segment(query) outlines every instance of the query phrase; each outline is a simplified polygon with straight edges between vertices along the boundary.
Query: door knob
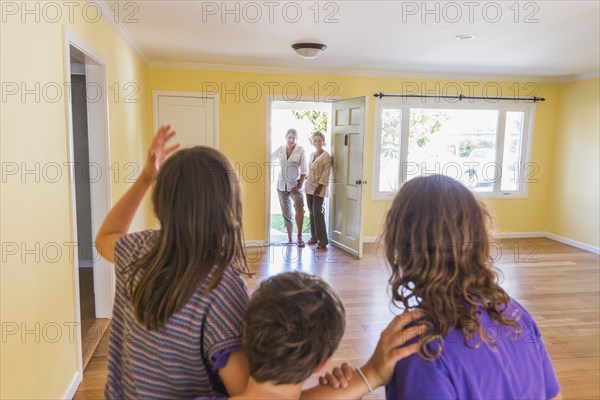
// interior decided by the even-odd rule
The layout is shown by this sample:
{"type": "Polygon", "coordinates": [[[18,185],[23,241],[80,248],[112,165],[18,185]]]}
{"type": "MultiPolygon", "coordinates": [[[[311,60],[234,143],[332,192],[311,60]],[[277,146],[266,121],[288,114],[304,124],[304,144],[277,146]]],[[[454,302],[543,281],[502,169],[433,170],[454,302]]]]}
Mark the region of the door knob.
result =
{"type": "Polygon", "coordinates": [[[355,184],[356,182],[356,186],[357,185],[367,184],[367,181],[365,180],[356,180],[355,184]]]}

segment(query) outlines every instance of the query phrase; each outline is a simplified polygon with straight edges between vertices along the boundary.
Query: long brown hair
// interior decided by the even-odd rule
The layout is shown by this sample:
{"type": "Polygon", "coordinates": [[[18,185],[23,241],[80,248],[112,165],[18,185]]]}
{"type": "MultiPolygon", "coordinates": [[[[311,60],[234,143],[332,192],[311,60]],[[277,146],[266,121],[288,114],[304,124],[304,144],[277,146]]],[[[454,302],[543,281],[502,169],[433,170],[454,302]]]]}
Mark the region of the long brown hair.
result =
{"type": "Polygon", "coordinates": [[[493,322],[509,326],[519,335],[521,328],[517,321],[518,316],[508,316],[504,314],[510,300],[509,296],[499,285],[499,271],[493,266],[489,253],[488,229],[491,218],[484,205],[462,184],[446,176],[434,175],[426,177],[417,177],[405,183],[395,198],[387,215],[383,234],[386,258],[392,269],[390,281],[394,303],[407,309],[417,307],[424,311],[424,321],[430,328],[421,340],[420,355],[427,359],[435,359],[443,351],[443,338],[453,327],[462,331],[466,345],[477,347],[481,341],[495,346],[494,338],[489,337],[480,323],[478,308],[487,311],[493,322]]]}
{"type": "Polygon", "coordinates": [[[152,197],[154,211],[161,225],[157,242],[150,251],[125,269],[129,276],[125,287],[132,302],[136,320],[148,329],[155,329],[166,323],[170,316],[179,310],[199,287],[204,286],[207,293],[220,282],[225,270],[231,266],[241,273],[249,273],[244,247],[242,223],[242,209],[240,187],[232,165],[226,157],[216,150],[206,147],[195,147],[178,151],[165,161],[157,176],[152,197]]]}

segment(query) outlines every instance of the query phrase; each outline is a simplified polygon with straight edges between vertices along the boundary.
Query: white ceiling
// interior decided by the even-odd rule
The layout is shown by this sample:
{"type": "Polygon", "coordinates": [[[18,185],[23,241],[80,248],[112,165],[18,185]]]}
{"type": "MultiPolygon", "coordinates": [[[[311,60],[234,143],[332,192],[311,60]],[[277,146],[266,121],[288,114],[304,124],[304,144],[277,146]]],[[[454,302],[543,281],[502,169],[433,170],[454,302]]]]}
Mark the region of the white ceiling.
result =
{"type": "Polygon", "coordinates": [[[198,64],[198,68],[245,68],[250,67],[321,70],[353,72],[459,74],[553,77],[596,75],[600,70],[600,1],[443,1],[272,1],[121,1],[118,16],[114,15],[115,1],[105,0],[105,10],[110,10],[144,57],[154,65],[170,65],[174,63],[198,64]],[[317,59],[305,60],[298,57],[290,47],[293,42],[314,41],[326,44],[328,49],[317,59]],[[464,41],[454,38],[461,34],[474,34],[476,39],[464,41]]]}

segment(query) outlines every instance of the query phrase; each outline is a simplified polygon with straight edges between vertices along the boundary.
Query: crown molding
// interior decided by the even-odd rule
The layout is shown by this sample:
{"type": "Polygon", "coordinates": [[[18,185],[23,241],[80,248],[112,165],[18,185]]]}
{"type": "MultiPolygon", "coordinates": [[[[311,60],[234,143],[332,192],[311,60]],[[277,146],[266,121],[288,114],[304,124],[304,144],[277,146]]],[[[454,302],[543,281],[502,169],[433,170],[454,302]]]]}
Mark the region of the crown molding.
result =
{"type": "Polygon", "coordinates": [[[150,68],[184,69],[212,71],[259,73],[305,75],[346,76],[383,78],[417,79],[430,80],[492,81],[507,82],[542,82],[553,83],[592,78],[594,74],[582,74],[575,76],[532,76],[489,74],[443,73],[404,71],[336,69],[312,68],[272,67],[201,63],[158,61],[149,62],[150,68]],[[586,76],[581,78],[578,76],[586,76]]]}
{"type": "Polygon", "coordinates": [[[575,75],[569,75],[561,77],[560,83],[566,83],[585,80],[594,79],[600,78],[600,72],[596,71],[597,72],[591,72],[583,73],[575,75]]]}
{"type": "Polygon", "coordinates": [[[120,21],[116,23],[112,17],[113,13],[112,11],[106,3],[106,0],[96,0],[94,3],[98,5],[102,12],[102,19],[110,25],[116,33],[137,53],[146,65],[150,64],[150,61],[142,51],[137,43],[126,28],[122,25],[120,21]]]}

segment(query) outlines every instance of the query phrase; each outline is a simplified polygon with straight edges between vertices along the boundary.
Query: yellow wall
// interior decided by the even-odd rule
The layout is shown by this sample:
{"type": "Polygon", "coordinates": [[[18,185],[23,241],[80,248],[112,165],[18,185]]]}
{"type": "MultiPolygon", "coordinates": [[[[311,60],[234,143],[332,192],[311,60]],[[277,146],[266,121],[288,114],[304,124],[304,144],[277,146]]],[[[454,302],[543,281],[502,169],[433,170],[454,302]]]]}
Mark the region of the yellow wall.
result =
{"type": "MultiPolygon", "coordinates": [[[[372,94],[379,92],[400,93],[416,84],[419,89],[453,94],[459,86],[465,94],[472,87],[474,95],[532,95],[546,97],[546,101],[537,105],[531,161],[539,165],[538,182],[530,185],[528,198],[493,200],[489,202],[497,218],[497,230],[509,232],[546,231],[547,201],[551,160],[551,148],[554,131],[554,118],[558,105],[558,92],[556,84],[537,84],[537,90],[533,90],[526,83],[502,82],[460,82],[360,77],[273,74],[150,68],[149,73],[149,90],[217,91],[221,92],[220,115],[220,149],[242,167],[252,161],[261,165],[269,161],[266,154],[267,102],[270,92],[281,97],[284,86],[288,89],[286,98],[294,98],[298,92],[296,86],[307,99],[313,99],[316,92],[322,95],[333,95],[343,98],[368,96],[364,167],[364,178],[372,184],[375,99],[372,94]],[[256,95],[255,87],[262,87],[262,98],[256,95]]],[[[244,190],[245,230],[247,240],[265,240],[265,179],[255,183],[249,183],[241,179],[244,190]]],[[[363,190],[363,237],[379,236],[383,217],[389,202],[371,200],[371,187],[368,183],[363,190]]]]}
{"type": "Polygon", "coordinates": [[[599,226],[599,206],[600,178],[599,174],[600,146],[600,78],[560,84],[560,106],[556,120],[556,132],[552,157],[552,183],[549,195],[550,211],[548,218],[548,232],[584,243],[596,247],[600,247],[599,226]]]}
{"type": "MultiPolygon", "coordinates": [[[[23,103],[19,94],[1,102],[1,153],[2,165],[1,216],[2,258],[0,295],[2,324],[0,398],[57,398],[63,395],[76,371],[76,341],[69,334],[68,325],[76,320],[73,264],[64,243],[72,242],[70,191],[65,168],[59,182],[52,183],[33,174],[4,176],[8,164],[33,170],[38,162],[42,171],[47,162],[62,164],[68,161],[68,146],[65,99],[54,103],[28,95],[23,103]],[[57,244],[62,250],[62,257],[52,263],[42,249],[49,244],[57,244]],[[9,256],[6,245],[15,243],[18,253],[9,256]],[[57,324],[62,335],[54,342],[57,324]],[[25,254],[24,249],[34,249],[34,254],[25,254]],[[19,329],[15,335],[9,334],[12,328],[19,329]],[[31,331],[22,338],[22,329],[31,331]]],[[[65,25],[101,53],[107,61],[109,87],[116,83],[122,90],[127,82],[139,84],[138,103],[126,103],[109,98],[111,163],[143,162],[144,150],[151,135],[151,90],[178,90],[201,91],[214,82],[236,92],[236,82],[240,85],[240,93],[221,94],[220,115],[221,150],[241,166],[251,162],[266,163],[267,97],[268,85],[275,86],[274,93],[280,95],[286,83],[292,97],[297,83],[305,97],[312,98],[317,90],[322,95],[333,95],[343,98],[368,96],[364,169],[364,177],[372,184],[375,92],[403,92],[403,84],[413,83],[435,91],[435,82],[406,79],[224,72],[147,68],[139,57],[103,22],[82,21],[80,7],[75,9],[75,22],[69,22],[66,8],[59,22],[35,21],[35,16],[8,16],[0,31],[1,82],[25,83],[29,89],[37,83],[64,82],[64,42],[62,29],[65,25]],[[250,85],[244,96],[243,87],[248,84],[262,87],[262,97],[255,99],[250,85]]],[[[562,85],[541,83],[536,93],[549,99],[537,106],[531,161],[539,165],[539,184],[531,185],[528,198],[491,201],[499,230],[512,232],[548,231],[598,246],[598,84],[596,80],[562,85]]],[[[265,180],[254,183],[243,182],[247,240],[264,240],[265,180]]],[[[365,188],[363,236],[377,236],[388,202],[371,200],[371,188],[369,184],[365,188]]],[[[125,191],[128,185],[120,179],[112,185],[113,202],[125,191]]],[[[515,95],[514,82],[500,83],[501,95],[515,95]]],[[[462,87],[465,82],[440,82],[442,88],[462,87]]],[[[131,229],[139,229],[146,225],[140,215],[131,229]]],[[[480,82],[473,94],[480,94],[484,83],[480,82]]],[[[521,94],[531,92],[521,84],[521,94]]]]}
{"type": "MultiPolygon", "coordinates": [[[[1,353],[1,398],[61,398],[76,373],[76,338],[69,336],[69,327],[76,319],[73,264],[68,244],[73,242],[68,171],[64,165],[68,160],[68,145],[65,96],[52,103],[54,95],[40,90],[40,99],[37,103],[34,95],[28,95],[23,103],[20,95],[6,97],[1,104],[1,158],[2,162],[1,219],[2,254],[1,285],[2,348],[1,353]],[[4,175],[13,164],[32,170],[39,163],[39,175],[4,175]],[[50,170],[43,167],[55,162],[62,166],[60,179],[55,182],[50,170]],[[6,247],[14,243],[17,247],[17,254],[11,255],[14,248],[6,247]],[[57,245],[62,254],[49,252],[57,245]],[[23,329],[31,331],[22,337],[23,329]],[[14,328],[19,330],[16,334],[10,334],[14,328]],[[30,255],[24,249],[34,250],[30,255]]],[[[7,21],[1,24],[1,80],[3,84],[13,82],[31,89],[40,81],[40,89],[50,82],[63,86],[65,79],[63,25],[67,27],[102,54],[108,63],[108,85],[138,83],[141,90],[137,95],[138,103],[124,104],[122,98],[116,102],[111,98],[109,107],[111,162],[140,161],[143,146],[141,138],[147,137],[148,117],[146,84],[147,67],[125,42],[102,20],[94,22],[94,10],[88,8],[88,22],[82,18],[83,4],[73,8],[73,23],[69,21],[69,11],[63,2],[55,2],[61,14],[57,20],[50,9],[42,10],[43,2],[28,2],[27,6],[34,14],[3,14],[7,21]]],[[[121,179],[111,187],[114,200],[120,196],[127,186],[121,179]]],[[[135,224],[139,229],[143,222],[138,218],[135,224]]],[[[10,2],[20,8],[26,3],[10,2]]]]}

